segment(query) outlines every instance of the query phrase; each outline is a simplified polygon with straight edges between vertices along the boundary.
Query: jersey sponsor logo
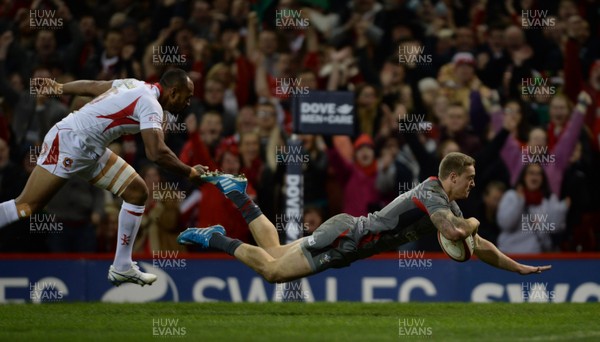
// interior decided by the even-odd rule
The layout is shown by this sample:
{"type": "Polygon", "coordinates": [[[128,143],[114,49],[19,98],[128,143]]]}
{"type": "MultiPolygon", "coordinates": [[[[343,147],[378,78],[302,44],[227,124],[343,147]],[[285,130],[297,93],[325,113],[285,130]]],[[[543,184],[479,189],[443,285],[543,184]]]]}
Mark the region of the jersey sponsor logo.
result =
{"type": "Polygon", "coordinates": [[[308,242],[309,246],[314,246],[316,243],[314,236],[309,236],[308,238],[308,242]]]}

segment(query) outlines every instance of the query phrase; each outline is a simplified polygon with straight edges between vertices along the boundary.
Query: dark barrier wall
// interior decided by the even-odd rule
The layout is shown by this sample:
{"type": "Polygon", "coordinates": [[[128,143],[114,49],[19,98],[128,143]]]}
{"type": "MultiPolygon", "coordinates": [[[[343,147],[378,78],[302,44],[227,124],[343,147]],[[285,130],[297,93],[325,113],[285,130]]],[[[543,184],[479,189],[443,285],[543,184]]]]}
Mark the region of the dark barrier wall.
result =
{"type": "Polygon", "coordinates": [[[530,257],[516,257],[520,261],[533,265],[553,264],[553,269],[545,274],[522,276],[493,268],[477,260],[461,263],[455,262],[439,254],[418,254],[414,252],[401,252],[357,262],[348,268],[328,271],[302,280],[302,289],[293,288],[299,283],[269,284],[238,261],[220,255],[169,255],[165,253],[151,258],[138,260],[141,269],[158,275],[159,279],[151,286],[142,287],[130,284],[113,287],[107,282],[107,273],[112,257],[84,256],[0,256],[0,302],[99,301],[130,302],[165,301],[233,301],[237,302],[278,301],[293,299],[308,301],[394,301],[405,302],[409,301],[520,302],[600,302],[600,254],[559,254],[530,257]],[[292,294],[299,298],[283,298],[292,294]]]}

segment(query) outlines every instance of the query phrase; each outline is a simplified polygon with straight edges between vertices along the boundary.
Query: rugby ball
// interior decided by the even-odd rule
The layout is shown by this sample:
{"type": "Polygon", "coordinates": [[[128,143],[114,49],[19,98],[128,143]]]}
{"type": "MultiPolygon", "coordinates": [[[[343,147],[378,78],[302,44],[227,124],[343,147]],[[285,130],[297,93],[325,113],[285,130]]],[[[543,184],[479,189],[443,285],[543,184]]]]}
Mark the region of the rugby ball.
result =
{"type": "Polygon", "coordinates": [[[460,262],[464,262],[470,259],[474,249],[474,240],[472,236],[467,237],[465,240],[455,241],[449,240],[442,235],[439,230],[437,233],[439,243],[442,249],[447,256],[456,261],[460,262]]]}

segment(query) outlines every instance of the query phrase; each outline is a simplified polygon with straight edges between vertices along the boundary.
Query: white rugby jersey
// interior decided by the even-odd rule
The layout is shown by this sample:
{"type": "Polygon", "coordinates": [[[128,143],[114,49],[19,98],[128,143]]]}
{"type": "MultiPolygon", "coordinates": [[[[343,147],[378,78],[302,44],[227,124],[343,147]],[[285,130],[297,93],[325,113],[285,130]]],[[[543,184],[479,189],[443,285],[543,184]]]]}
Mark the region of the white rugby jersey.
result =
{"type": "Polygon", "coordinates": [[[70,114],[62,120],[56,126],[62,129],[71,129],[91,148],[99,154],[114,140],[123,135],[136,134],[145,129],[162,129],[163,115],[163,110],[157,99],[160,95],[160,89],[158,84],[150,84],[134,79],[121,79],[113,81],[111,89],[95,98],[80,109],[70,114]]]}

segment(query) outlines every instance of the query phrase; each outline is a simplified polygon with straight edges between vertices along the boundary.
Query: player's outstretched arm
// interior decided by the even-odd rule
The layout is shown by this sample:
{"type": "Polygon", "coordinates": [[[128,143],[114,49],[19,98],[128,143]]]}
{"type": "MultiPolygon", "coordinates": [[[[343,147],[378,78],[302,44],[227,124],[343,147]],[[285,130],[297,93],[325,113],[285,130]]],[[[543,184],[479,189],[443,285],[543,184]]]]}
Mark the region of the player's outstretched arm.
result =
{"type": "Polygon", "coordinates": [[[536,273],[541,273],[544,271],[551,269],[551,265],[541,266],[532,266],[521,264],[512,259],[503,253],[492,243],[476,234],[474,238],[475,240],[475,245],[474,254],[480,259],[486,263],[495,267],[509,271],[518,273],[522,275],[526,275],[536,273]]]}
{"type": "Polygon", "coordinates": [[[430,215],[430,218],[435,227],[449,240],[454,241],[463,240],[474,233],[477,229],[479,225],[479,221],[473,218],[465,219],[456,216],[448,209],[442,209],[436,211],[430,215]]]}
{"type": "Polygon", "coordinates": [[[111,89],[113,81],[104,81],[82,80],[77,81],[69,82],[62,85],[63,93],[67,94],[80,95],[86,95],[95,97],[100,95],[111,89]]]}
{"type": "Polygon", "coordinates": [[[144,142],[146,155],[149,160],[159,165],[160,167],[165,169],[180,176],[189,177],[191,181],[198,183],[200,182],[200,176],[209,169],[206,166],[198,165],[191,167],[181,162],[175,154],[164,142],[164,134],[162,130],[158,129],[145,129],[141,131],[142,138],[144,142]]]}
{"type": "Polygon", "coordinates": [[[113,81],[80,80],[69,82],[63,84],[47,78],[36,78],[33,83],[38,87],[45,87],[54,89],[54,94],[76,95],[96,97],[111,89],[113,81]]]}

